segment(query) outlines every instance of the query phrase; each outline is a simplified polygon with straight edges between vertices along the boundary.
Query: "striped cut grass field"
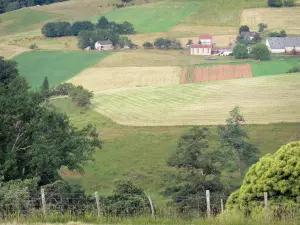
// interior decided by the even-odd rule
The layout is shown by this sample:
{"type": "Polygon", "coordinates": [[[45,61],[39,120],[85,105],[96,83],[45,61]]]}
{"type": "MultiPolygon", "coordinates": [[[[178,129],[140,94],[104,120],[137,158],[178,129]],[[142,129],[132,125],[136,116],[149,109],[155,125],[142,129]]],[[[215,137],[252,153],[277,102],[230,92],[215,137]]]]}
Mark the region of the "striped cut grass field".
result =
{"type": "Polygon", "coordinates": [[[268,25],[268,30],[285,30],[289,34],[300,35],[300,7],[293,7],[289,8],[263,8],[243,9],[241,16],[241,25],[247,24],[253,30],[258,30],[257,24],[264,23],[268,25]]]}
{"type": "Polygon", "coordinates": [[[99,68],[94,68],[92,67],[85,70],[77,76],[69,81],[76,85],[81,85],[86,88],[92,91],[101,91],[124,88],[129,88],[147,86],[164,86],[168,85],[179,84],[180,75],[181,69],[180,67],[121,67],[99,68]]]}
{"type": "Polygon", "coordinates": [[[111,118],[118,123],[125,125],[140,126],[189,125],[199,124],[200,125],[208,125],[223,124],[228,115],[228,112],[236,105],[242,107],[243,113],[248,123],[255,124],[263,124],[281,122],[296,122],[300,121],[299,107],[300,105],[300,94],[299,90],[300,80],[300,74],[294,74],[292,75],[283,75],[269,76],[203,83],[198,83],[186,85],[178,85],[163,87],[144,87],[133,89],[109,91],[97,94],[93,101],[94,107],[96,111],[111,118]]]}

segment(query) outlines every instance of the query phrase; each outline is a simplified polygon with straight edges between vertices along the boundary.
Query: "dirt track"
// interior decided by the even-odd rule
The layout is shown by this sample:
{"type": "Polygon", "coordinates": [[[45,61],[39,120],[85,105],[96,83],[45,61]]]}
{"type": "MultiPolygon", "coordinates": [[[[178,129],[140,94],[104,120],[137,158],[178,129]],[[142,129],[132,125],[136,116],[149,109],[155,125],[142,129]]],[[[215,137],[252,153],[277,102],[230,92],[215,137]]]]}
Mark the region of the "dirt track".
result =
{"type": "Polygon", "coordinates": [[[206,82],[210,81],[235,79],[239,78],[252,77],[252,72],[251,65],[249,64],[243,64],[241,65],[224,65],[208,66],[190,67],[186,67],[182,68],[181,74],[181,78],[180,82],[181,84],[190,83],[206,82]]]}

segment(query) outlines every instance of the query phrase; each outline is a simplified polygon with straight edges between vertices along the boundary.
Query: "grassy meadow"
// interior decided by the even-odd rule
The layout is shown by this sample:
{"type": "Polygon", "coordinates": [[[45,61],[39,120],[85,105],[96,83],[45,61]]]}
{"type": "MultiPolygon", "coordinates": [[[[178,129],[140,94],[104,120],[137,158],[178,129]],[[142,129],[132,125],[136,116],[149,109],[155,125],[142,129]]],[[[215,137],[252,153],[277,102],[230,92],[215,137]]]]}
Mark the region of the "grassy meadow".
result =
{"type": "Polygon", "coordinates": [[[164,87],[142,87],[131,89],[109,91],[97,94],[93,100],[96,111],[109,117],[120,124],[136,126],[188,125],[199,124],[204,124],[215,125],[224,123],[229,111],[235,106],[238,105],[242,107],[245,118],[250,124],[261,124],[281,122],[295,122],[300,121],[300,115],[298,114],[300,102],[300,94],[299,90],[300,80],[299,74],[285,75],[268,76],[202,83],[197,83],[185,85],[176,85],[164,87]]]}
{"type": "Polygon", "coordinates": [[[43,25],[45,21],[58,17],[58,15],[56,14],[43,12],[33,9],[29,8],[26,8],[22,9],[6,13],[0,15],[0,33],[1,35],[6,34],[20,32],[32,29],[41,28],[43,25]]]}
{"type": "Polygon", "coordinates": [[[96,63],[103,58],[110,54],[110,52],[71,52],[37,51],[35,52],[26,52],[13,58],[17,62],[20,75],[25,77],[28,81],[32,88],[37,88],[43,83],[44,77],[48,77],[50,84],[53,85],[60,83],[67,80],[80,73],[80,72],[96,63]]]}
{"type": "Polygon", "coordinates": [[[137,32],[141,33],[164,32],[169,30],[181,21],[186,17],[195,12],[202,5],[196,2],[186,1],[181,2],[166,2],[147,4],[145,5],[128,7],[114,10],[104,15],[111,21],[120,22],[128,21],[133,24],[137,32]]]}
{"type": "MultiPolygon", "coordinates": [[[[89,123],[94,124],[101,133],[101,138],[103,141],[103,149],[95,153],[94,157],[95,161],[91,162],[84,166],[85,174],[80,174],[64,170],[60,173],[64,178],[72,182],[82,184],[85,189],[89,192],[97,191],[101,195],[106,195],[111,193],[114,182],[121,179],[130,179],[135,183],[145,189],[146,193],[152,197],[157,205],[164,205],[166,201],[161,194],[165,186],[164,177],[173,170],[168,167],[166,163],[167,158],[175,151],[178,138],[191,127],[187,126],[173,126],[145,127],[123,126],[116,123],[104,116],[91,109],[87,110],[81,110],[75,107],[70,99],[56,99],[52,101],[54,105],[64,112],[68,114],[72,123],[77,127],[81,127],[89,123]]],[[[245,125],[252,143],[256,144],[261,151],[260,155],[275,152],[280,146],[293,140],[295,134],[299,129],[299,123],[276,123],[278,124],[256,125],[245,125]]],[[[227,181],[239,185],[241,181],[238,177],[237,169],[233,167],[234,171],[226,175],[227,181]]],[[[213,137],[212,147],[216,147],[218,144],[216,140],[216,126],[210,126],[213,137]]],[[[118,105],[121,109],[124,106],[118,105]]],[[[228,112],[226,112],[226,117],[228,116],[228,112]]]]}

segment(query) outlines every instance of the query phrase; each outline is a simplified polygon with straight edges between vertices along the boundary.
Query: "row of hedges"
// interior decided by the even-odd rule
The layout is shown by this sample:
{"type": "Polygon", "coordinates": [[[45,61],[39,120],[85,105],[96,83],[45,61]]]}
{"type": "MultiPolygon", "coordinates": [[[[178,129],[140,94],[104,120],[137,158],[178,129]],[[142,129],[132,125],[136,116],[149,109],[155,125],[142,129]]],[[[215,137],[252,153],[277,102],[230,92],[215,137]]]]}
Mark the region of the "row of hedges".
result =
{"type": "Polygon", "coordinates": [[[47,37],[51,37],[74,36],[78,36],[81,31],[93,31],[97,29],[110,29],[115,33],[120,34],[118,35],[127,34],[134,34],[135,32],[134,28],[132,24],[126,21],[120,24],[113,22],[109,22],[105,17],[101,17],[96,25],[89,21],[77,21],[72,24],[69,22],[61,21],[63,22],[51,22],[44,25],[41,30],[42,34],[47,37]]]}

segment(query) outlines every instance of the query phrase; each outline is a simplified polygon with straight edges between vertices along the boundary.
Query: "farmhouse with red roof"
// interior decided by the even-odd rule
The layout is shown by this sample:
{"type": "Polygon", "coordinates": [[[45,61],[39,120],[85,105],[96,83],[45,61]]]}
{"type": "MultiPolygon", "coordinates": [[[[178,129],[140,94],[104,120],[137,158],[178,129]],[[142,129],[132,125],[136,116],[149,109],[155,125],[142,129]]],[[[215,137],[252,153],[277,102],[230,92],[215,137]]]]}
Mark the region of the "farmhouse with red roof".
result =
{"type": "Polygon", "coordinates": [[[212,35],[206,34],[202,34],[204,35],[200,35],[199,40],[199,44],[192,44],[190,47],[190,54],[193,55],[211,55],[213,46],[212,41],[212,35]]]}

